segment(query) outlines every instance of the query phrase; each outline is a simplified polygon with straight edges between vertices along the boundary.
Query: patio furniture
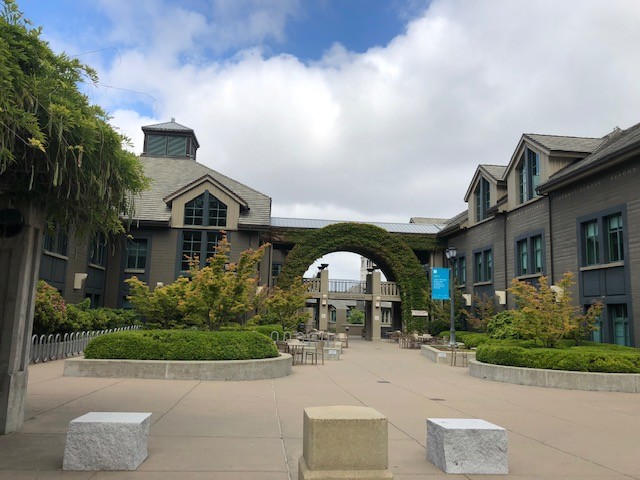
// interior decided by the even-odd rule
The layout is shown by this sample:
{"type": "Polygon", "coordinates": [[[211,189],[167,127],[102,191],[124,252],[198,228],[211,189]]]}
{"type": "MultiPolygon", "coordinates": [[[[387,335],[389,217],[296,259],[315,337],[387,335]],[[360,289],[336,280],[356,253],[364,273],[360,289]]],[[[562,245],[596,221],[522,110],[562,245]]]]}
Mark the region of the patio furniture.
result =
{"type": "Polygon", "coordinates": [[[348,336],[346,333],[342,332],[343,333],[338,333],[336,338],[337,340],[342,342],[344,347],[344,348],[348,348],[348,336]]]}
{"type": "Polygon", "coordinates": [[[305,350],[304,357],[304,361],[306,364],[307,358],[311,357],[312,364],[317,364],[318,358],[320,355],[322,358],[322,363],[324,366],[324,349],[325,341],[320,340],[315,343],[315,349],[310,347],[305,350]]]}

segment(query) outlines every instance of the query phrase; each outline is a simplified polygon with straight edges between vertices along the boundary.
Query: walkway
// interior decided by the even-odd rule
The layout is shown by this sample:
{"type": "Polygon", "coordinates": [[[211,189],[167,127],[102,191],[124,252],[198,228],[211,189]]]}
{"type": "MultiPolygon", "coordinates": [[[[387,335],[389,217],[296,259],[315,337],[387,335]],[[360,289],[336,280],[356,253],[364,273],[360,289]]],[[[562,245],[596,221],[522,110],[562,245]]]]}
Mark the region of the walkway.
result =
{"type": "Polygon", "coordinates": [[[541,480],[562,479],[589,480],[640,479],[640,394],[571,391],[493,383],[469,377],[465,368],[434,365],[415,350],[400,349],[394,344],[352,340],[341,361],[315,366],[296,366],[290,378],[249,382],[216,382],[83,378],[62,377],[62,361],[31,366],[26,422],[19,432],[0,437],[0,479],[183,480],[297,480],[297,462],[302,450],[302,411],[307,406],[348,404],[372,406],[389,418],[389,465],[396,479],[442,480],[451,478],[541,480]],[[60,472],[68,422],[88,411],[153,411],[148,458],[136,472],[60,472]],[[426,417],[478,417],[509,429],[510,476],[468,475],[446,475],[425,459],[426,417]]]}

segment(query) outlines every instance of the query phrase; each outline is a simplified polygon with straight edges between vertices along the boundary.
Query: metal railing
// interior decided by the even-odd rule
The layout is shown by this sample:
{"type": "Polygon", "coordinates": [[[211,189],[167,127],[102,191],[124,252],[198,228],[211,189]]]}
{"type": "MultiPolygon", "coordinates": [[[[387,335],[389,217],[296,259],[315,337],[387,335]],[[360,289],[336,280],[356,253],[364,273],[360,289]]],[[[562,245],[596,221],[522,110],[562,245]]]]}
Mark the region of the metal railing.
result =
{"type": "Polygon", "coordinates": [[[38,363],[61,359],[82,354],[90,340],[99,336],[117,331],[132,330],[136,330],[141,327],[140,326],[131,326],[105,330],[85,332],[77,332],[61,334],[39,335],[33,335],[32,338],[30,354],[30,363],[38,363]]]}
{"type": "Polygon", "coordinates": [[[348,280],[329,280],[329,292],[334,293],[364,294],[366,293],[366,281],[348,280]]]}

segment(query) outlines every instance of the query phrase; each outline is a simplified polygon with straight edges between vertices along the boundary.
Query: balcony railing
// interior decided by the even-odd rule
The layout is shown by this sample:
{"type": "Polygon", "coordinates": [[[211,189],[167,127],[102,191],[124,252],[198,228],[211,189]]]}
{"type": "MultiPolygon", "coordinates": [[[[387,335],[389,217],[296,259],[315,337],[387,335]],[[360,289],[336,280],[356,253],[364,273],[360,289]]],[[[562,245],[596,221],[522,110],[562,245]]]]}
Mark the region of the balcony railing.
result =
{"type": "Polygon", "coordinates": [[[350,280],[329,280],[329,293],[334,293],[365,294],[366,293],[366,282],[362,281],[350,280]]]}

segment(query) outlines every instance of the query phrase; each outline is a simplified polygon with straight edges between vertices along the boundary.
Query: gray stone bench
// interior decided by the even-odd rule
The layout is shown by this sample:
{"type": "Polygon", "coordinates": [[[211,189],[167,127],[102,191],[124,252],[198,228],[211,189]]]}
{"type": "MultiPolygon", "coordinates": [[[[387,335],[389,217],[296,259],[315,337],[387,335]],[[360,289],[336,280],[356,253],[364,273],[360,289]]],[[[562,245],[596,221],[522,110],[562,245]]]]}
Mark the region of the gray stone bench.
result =
{"type": "Polygon", "coordinates": [[[446,473],[465,474],[508,474],[508,444],[507,431],[503,428],[480,419],[427,418],[427,459],[446,473]]]}
{"type": "Polygon", "coordinates": [[[67,435],[63,463],[63,470],[99,471],[134,470],[147,458],[147,442],[151,413],[115,412],[92,412],[70,421],[67,435]]]}

